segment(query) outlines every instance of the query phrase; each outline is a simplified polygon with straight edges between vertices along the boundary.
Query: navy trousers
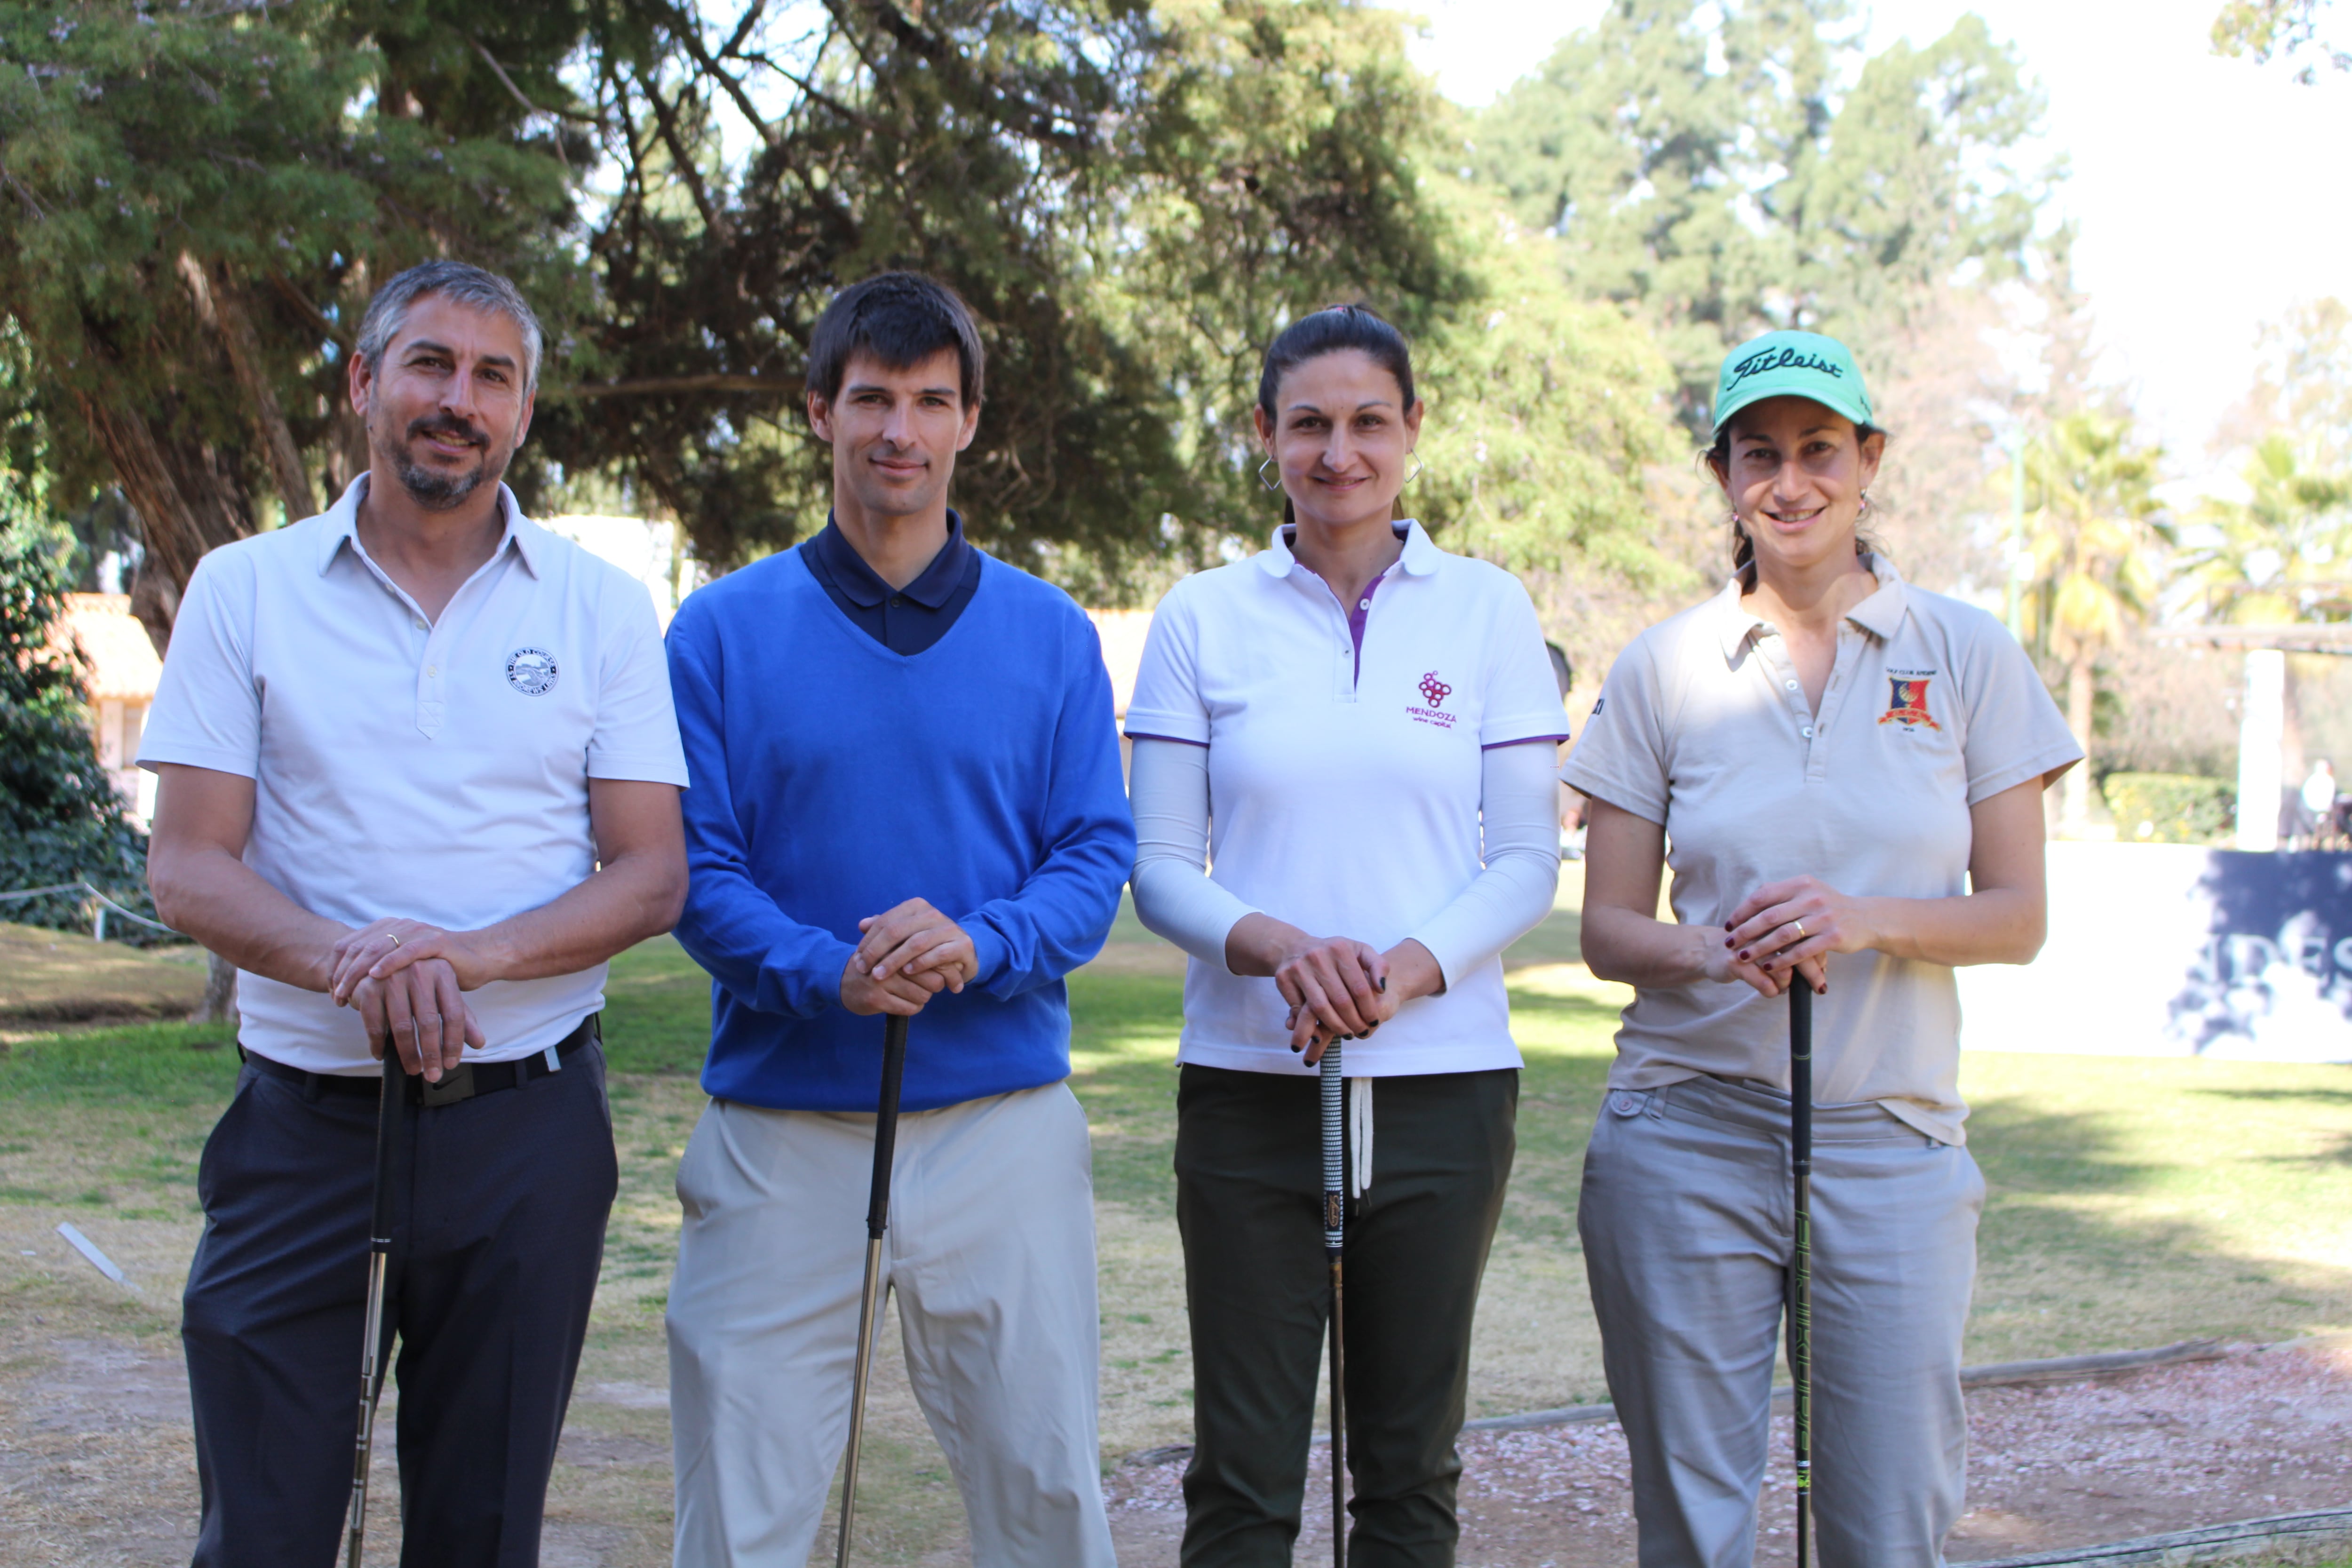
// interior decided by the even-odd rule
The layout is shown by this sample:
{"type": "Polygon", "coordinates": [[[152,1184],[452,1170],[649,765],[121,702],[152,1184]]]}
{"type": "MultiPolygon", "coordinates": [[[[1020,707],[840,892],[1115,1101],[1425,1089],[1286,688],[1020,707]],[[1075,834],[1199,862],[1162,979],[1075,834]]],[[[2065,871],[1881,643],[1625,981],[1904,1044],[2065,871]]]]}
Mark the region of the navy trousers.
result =
{"type": "MultiPolygon", "coordinates": [[[[617,1173],[601,1051],[593,1042],[562,1059],[562,1069],[516,1088],[436,1108],[408,1106],[404,1118],[383,1331],[399,1336],[397,1436],[404,1568],[535,1568],[546,1488],[590,1313],[617,1173]]],[[[377,1102],[373,1098],[327,1092],[247,1068],[202,1156],[198,1187],[206,1219],[184,1299],[184,1328],[202,1499],[197,1568],[321,1568],[337,1560],[350,1493],[364,1314],[377,1102]]],[[[370,1516],[382,1520],[392,1500],[373,1497],[370,1516]]]]}

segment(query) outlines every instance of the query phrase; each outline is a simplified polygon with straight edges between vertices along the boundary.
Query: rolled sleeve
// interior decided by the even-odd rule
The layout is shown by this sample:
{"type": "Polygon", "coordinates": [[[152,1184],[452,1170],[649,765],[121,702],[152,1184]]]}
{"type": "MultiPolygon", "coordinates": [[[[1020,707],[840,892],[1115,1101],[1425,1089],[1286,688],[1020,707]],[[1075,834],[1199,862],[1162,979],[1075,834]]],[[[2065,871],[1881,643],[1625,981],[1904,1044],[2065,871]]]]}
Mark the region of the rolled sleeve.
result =
{"type": "Polygon", "coordinates": [[[602,651],[602,679],[595,723],[587,750],[587,776],[597,779],[655,782],[687,787],[689,779],[680,739],[668,666],[649,595],[641,584],[625,580],[614,584],[608,594],[608,616],[614,628],[602,651]]]}
{"type": "Polygon", "coordinates": [[[256,779],[260,773],[263,700],[252,671],[251,647],[255,574],[241,552],[232,549],[211,553],[200,563],[181,602],[153,703],[141,738],[137,763],[152,772],[165,764],[190,765],[256,779]]]}
{"type": "Polygon", "coordinates": [[[1202,696],[1198,665],[1198,623],[1181,583],[1165,596],[1154,614],[1127,714],[1126,733],[1131,740],[1141,736],[1207,745],[1211,738],[1210,718],[1202,696]]]}
{"type": "Polygon", "coordinates": [[[1565,741],[1570,737],[1559,689],[1535,609],[1522,584],[1495,568],[1503,586],[1496,608],[1497,624],[1489,645],[1492,663],[1486,688],[1488,694],[1480,725],[1480,745],[1492,749],[1533,741],[1565,741]]]}
{"type": "Polygon", "coordinates": [[[1573,789],[1663,826],[1668,816],[1669,770],[1654,654],[1644,638],[1627,649],[1613,665],[1600,698],[1559,777],[1573,789]]]}
{"type": "Polygon", "coordinates": [[[2083,749],[2072,734],[2025,651],[1988,616],[1967,647],[1963,690],[1967,728],[1962,748],[1967,777],[1966,802],[1970,807],[2038,776],[2045,785],[2084,757],[2083,749]]]}

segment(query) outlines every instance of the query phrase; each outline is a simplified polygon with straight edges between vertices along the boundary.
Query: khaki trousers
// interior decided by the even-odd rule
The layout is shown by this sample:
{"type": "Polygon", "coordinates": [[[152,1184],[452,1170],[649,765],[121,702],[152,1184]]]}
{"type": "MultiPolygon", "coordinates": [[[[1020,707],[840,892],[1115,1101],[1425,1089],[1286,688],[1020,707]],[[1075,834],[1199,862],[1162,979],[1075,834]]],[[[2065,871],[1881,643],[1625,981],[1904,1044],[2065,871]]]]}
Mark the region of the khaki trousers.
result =
{"type": "MultiPolygon", "coordinates": [[[[1059,1083],[929,1111],[906,1113],[899,1121],[883,1268],[898,1299],[909,1378],[966,1502],[976,1568],[1110,1568],[1114,1558],[1100,1484],[1097,1441],[1097,1310],[1089,1140],[1082,1108],[1059,1083]]],[[[771,1110],[714,1100],[683,1156],[677,1184],[685,1215],[668,1310],[678,1568],[803,1568],[824,1519],[847,1431],[874,1143],[872,1115],[771,1110]]]]}
{"type": "MultiPolygon", "coordinates": [[[[1749,1568],[1770,1430],[1769,1402],[1790,1258],[1792,1206],[1786,1096],[1701,1077],[1650,1092],[1610,1091],[1587,1152],[1579,1219],[1611,1393],[1630,1446],[1641,1568],[1749,1568]]],[[[1942,1544],[1962,1509],[1967,1417],[1958,1376],[1984,1182],[1968,1151],[1932,1141],[1872,1104],[1817,1108],[1811,1194],[1814,1513],[1822,1568],[1940,1568],[1942,1544]]],[[[1793,1507],[1785,1494],[1770,1500],[1784,1529],[1793,1507]]]]}

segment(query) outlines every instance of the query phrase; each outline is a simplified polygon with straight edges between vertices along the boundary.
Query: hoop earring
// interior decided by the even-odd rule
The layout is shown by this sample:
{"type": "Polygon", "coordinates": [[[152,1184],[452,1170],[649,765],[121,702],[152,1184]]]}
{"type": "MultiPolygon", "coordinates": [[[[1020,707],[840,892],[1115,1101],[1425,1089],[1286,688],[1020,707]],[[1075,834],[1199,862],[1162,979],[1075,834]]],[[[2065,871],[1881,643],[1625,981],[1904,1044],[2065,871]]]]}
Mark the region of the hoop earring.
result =
{"type": "Polygon", "coordinates": [[[1410,487],[1426,469],[1426,463],[1414,452],[1412,468],[1403,479],[1401,488],[1410,487]]]}
{"type": "Polygon", "coordinates": [[[1278,492],[1281,489],[1279,479],[1268,479],[1267,469],[1276,466],[1277,460],[1270,455],[1257,468],[1257,476],[1263,488],[1270,493],[1278,492]]]}
{"type": "Polygon", "coordinates": [[[1868,492],[1862,492],[1856,521],[1858,524],[1872,514],[1872,503],[1868,492]]]}

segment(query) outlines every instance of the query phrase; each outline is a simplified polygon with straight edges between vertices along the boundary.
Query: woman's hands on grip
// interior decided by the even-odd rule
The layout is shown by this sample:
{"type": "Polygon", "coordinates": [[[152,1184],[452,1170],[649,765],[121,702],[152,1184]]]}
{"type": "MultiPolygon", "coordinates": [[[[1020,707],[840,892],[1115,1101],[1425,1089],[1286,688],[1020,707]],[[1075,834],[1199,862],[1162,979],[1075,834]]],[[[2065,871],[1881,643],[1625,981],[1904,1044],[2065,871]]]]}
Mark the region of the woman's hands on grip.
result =
{"type": "Polygon", "coordinates": [[[1792,971],[1820,994],[1826,994],[1825,959],[1830,953],[1860,952],[1878,945],[1878,934],[1869,924],[1865,901],[1851,898],[1814,876],[1805,875],[1762,885],[1734,910],[1717,943],[1710,943],[1709,978],[1743,980],[1768,996],[1784,993],[1792,971]]]}
{"type": "Polygon", "coordinates": [[[1291,1032],[1290,1047],[1310,1064],[1318,1062],[1329,1040],[1370,1037],[1406,1002],[1444,990],[1444,975],[1435,959],[1423,944],[1409,938],[1384,952],[1347,936],[1316,937],[1264,913],[1253,913],[1235,922],[1226,941],[1227,969],[1235,974],[1273,977],[1289,1010],[1285,1024],[1291,1032]]]}

